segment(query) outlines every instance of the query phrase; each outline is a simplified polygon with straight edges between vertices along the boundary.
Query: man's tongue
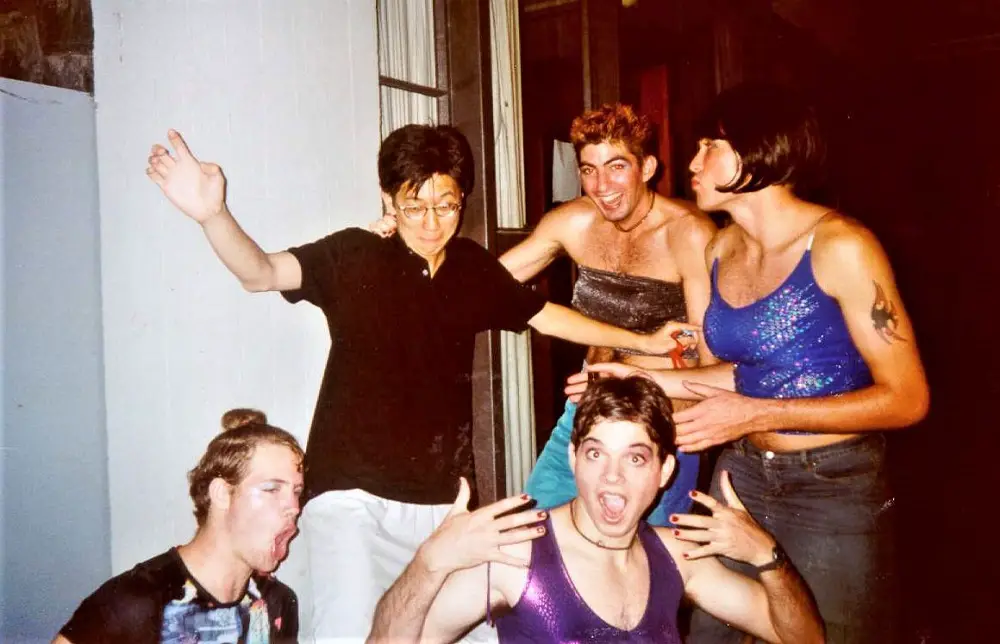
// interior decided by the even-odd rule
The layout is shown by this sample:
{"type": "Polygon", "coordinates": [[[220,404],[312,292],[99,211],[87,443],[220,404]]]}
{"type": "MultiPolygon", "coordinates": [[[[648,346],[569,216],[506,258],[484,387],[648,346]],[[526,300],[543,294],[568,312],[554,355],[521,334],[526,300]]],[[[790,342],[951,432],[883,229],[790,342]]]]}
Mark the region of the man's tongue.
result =
{"type": "Polygon", "coordinates": [[[626,504],[625,498],[621,496],[613,494],[604,494],[600,496],[601,507],[606,518],[611,519],[616,519],[621,517],[624,512],[626,504]]]}
{"type": "Polygon", "coordinates": [[[276,561],[280,561],[287,555],[289,542],[293,533],[293,532],[285,530],[277,535],[272,546],[272,554],[275,560],[276,561]]]}

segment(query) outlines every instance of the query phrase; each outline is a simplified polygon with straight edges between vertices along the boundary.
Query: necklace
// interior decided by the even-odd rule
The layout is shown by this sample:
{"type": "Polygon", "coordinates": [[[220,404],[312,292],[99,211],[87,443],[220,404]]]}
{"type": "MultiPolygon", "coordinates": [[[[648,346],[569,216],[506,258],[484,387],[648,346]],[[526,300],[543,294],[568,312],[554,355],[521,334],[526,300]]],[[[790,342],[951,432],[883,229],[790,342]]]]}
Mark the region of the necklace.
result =
{"type": "Polygon", "coordinates": [[[643,216],[632,226],[626,229],[621,227],[616,223],[613,223],[617,229],[622,232],[630,232],[643,223],[650,213],[655,203],[656,193],[657,192],[650,190],[651,197],[649,206],[643,216]]]}
{"type": "Polygon", "coordinates": [[[571,522],[578,534],[588,542],[595,546],[606,550],[619,551],[629,550],[635,542],[637,537],[637,532],[633,534],[631,541],[625,546],[609,546],[600,540],[594,540],[590,538],[581,531],[577,523],[575,516],[575,501],[570,503],[571,522]]]}

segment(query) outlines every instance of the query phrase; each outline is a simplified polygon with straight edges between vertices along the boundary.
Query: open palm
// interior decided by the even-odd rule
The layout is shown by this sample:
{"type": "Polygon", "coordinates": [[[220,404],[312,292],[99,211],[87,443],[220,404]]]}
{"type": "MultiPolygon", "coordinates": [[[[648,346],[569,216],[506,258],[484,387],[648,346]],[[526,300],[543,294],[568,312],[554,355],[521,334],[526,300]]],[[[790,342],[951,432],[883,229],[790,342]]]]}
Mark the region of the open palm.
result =
{"type": "Polygon", "coordinates": [[[170,202],[185,214],[199,223],[203,223],[212,216],[222,211],[225,201],[226,180],[221,168],[217,164],[200,162],[191,152],[178,132],[171,129],[168,133],[168,138],[175,151],[176,157],[172,156],[166,148],[157,143],[152,147],[146,172],[152,181],[157,184],[170,202]]]}

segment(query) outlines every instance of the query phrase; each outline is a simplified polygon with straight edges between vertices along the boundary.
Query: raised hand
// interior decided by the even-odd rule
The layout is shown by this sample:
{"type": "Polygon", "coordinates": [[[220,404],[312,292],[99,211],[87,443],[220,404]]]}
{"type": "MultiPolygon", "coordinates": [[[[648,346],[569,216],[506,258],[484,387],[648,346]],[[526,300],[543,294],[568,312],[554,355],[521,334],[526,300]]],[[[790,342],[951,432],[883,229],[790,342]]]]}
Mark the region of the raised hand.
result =
{"type": "Polygon", "coordinates": [[[501,500],[470,513],[467,509],[471,491],[465,478],[461,478],[459,492],[452,507],[441,524],[420,548],[418,555],[429,570],[449,573],[491,561],[526,568],[530,561],[507,554],[501,550],[500,546],[523,542],[542,536],[545,532],[545,527],[537,524],[548,516],[546,512],[533,509],[524,510],[515,514],[506,514],[525,504],[530,500],[526,494],[501,500]]]}
{"type": "Polygon", "coordinates": [[[175,151],[176,158],[164,147],[158,144],[153,145],[148,159],[147,176],[158,185],[163,193],[172,204],[193,220],[202,223],[225,209],[226,180],[221,168],[217,164],[200,162],[191,152],[178,132],[170,130],[167,137],[175,151]]]}
{"type": "Polygon", "coordinates": [[[772,536],[761,528],[746,510],[732,486],[729,472],[723,471],[720,476],[720,486],[725,503],[721,503],[709,495],[694,490],[690,493],[693,500],[711,511],[711,516],[688,514],[671,515],[671,521],[682,528],[672,532],[680,540],[704,544],[683,554],[684,558],[692,560],[705,557],[721,555],[757,566],[765,564],[772,560],[775,542],[772,536]]]}
{"type": "Polygon", "coordinates": [[[768,430],[766,409],[769,400],[752,398],[723,389],[703,384],[685,381],[684,387],[701,398],[697,404],[673,414],[676,428],[676,444],[681,451],[688,452],[700,451],[716,445],[727,443],[752,433],[768,430]]]}
{"type": "Polygon", "coordinates": [[[379,219],[369,224],[368,229],[371,232],[383,238],[390,238],[396,233],[397,225],[396,216],[387,214],[379,219]]]}

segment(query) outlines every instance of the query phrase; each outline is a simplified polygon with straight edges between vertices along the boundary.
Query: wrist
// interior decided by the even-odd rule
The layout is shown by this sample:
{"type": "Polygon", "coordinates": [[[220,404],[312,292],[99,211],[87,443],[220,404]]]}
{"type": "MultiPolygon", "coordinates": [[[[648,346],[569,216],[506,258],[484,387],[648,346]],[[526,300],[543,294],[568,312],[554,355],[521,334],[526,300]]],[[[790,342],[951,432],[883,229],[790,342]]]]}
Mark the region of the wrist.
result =
{"type": "Polygon", "coordinates": [[[418,548],[413,560],[423,573],[431,577],[445,577],[452,571],[447,564],[439,559],[433,547],[433,541],[427,541],[418,548]]]}
{"type": "Polygon", "coordinates": [[[203,227],[217,221],[226,218],[233,218],[226,203],[224,202],[217,208],[208,210],[202,219],[200,219],[200,223],[203,227]]]}

